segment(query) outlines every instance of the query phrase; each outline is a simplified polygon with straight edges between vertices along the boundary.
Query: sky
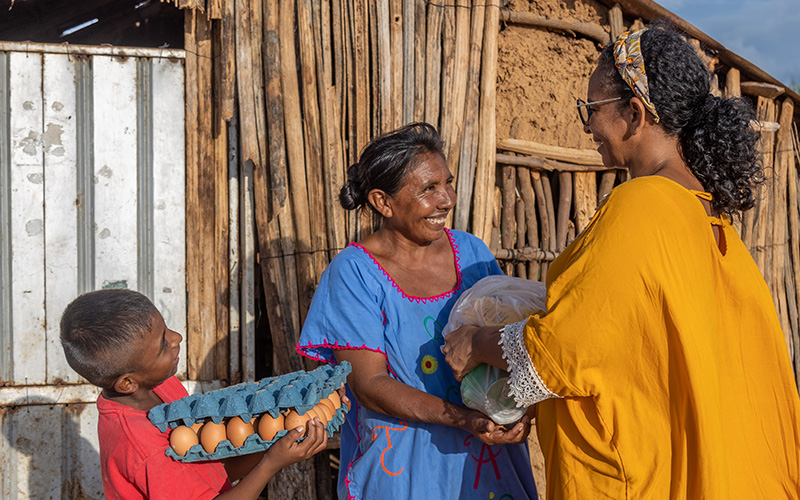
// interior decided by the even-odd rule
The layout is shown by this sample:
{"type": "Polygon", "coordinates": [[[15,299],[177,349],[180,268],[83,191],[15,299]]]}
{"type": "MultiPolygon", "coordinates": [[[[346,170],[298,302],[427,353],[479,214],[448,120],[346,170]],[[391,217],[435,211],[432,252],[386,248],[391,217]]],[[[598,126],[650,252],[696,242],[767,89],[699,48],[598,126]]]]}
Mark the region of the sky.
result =
{"type": "Polygon", "coordinates": [[[800,0],[655,0],[661,5],[690,23],[720,43],[729,50],[737,54],[765,71],[785,85],[800,86],[800,0]]]}

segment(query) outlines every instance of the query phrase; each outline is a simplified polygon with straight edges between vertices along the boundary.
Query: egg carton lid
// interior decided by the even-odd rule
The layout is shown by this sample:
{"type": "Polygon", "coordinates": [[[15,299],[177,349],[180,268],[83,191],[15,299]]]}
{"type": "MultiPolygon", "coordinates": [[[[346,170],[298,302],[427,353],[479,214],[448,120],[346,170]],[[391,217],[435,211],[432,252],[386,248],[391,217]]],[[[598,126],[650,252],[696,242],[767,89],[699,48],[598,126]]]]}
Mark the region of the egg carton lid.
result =
{"type": "Polygon", "coordinates": [[[190,395],[172,402],[159,405],[150,410],[148,417],[153,425],[162,432],[180,425],[190,426],[199,421],[211,420],[217,424],[228,418],[238,416],[245,420],[266,413],[276,417],[283,411],[294,407],[301,415],[342,385],[351,371],[351,365],[344,361],[334,366],[323,365],[309,372],[303,370],[264,379],[257,382],[247,382],[199,394],[190,395]]]}
{"type": "MultiPolygon", "coordinates": [[[[218,444],[216,450],[212,453],[207,453],[200,444],[193,445],[187,452],[185,456],[178,455],[172,448],[168,446],[166,451],[166,455],[174,460],[186,463],[222,459],[264,451],[268,449],[279,439],[288,433],[286,429],[277,432],[276,436],[271,441],[265,441],[256,433],[248,436],[243,445],[237,448],[232,445],[229,440],[225,439],[218,444]]],[[[326,429],[329,439],[337,431],[345,420],[345,416],[347,409],[343,404],[341,407],[337,409],[332,418],[326,425],[326,429]]],[[[302,441],[306,437],[301,437],[298,442],[302,441]]]]}

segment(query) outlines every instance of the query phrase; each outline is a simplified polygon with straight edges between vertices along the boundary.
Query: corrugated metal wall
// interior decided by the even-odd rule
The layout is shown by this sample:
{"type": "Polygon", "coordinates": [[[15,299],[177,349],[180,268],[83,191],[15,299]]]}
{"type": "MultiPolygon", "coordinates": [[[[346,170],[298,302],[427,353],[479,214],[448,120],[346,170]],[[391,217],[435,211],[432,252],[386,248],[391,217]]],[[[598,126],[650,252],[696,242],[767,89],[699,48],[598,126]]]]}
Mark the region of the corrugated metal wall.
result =
{"type": "MultiPolygon", "coordinates": [[[[144,49],[94,48],[0,43],[0,314],[0,386],[0,420],[3,432],[0,441],[0,498],[101,498],[94,401],[98,390],[85,384],[67,365],[60,347],[58,325],[62,310],[77,294],[98,288],[121,287],[142,291],[154,301],[170,327],[182,333],[186,329],[184,78],[183,52],[144,49]]],[[[185,357],[180,358],[179,373],[185,373],[185,357]]]]}

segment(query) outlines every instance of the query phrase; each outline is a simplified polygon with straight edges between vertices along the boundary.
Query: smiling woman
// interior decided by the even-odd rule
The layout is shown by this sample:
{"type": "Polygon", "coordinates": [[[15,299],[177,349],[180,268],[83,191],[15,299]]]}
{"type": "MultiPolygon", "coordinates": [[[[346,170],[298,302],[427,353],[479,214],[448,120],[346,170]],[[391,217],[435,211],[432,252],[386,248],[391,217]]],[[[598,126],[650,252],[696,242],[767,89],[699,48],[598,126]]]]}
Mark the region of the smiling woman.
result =
{"type": "Polygon", "coordinates": [[[299,353],[321,362],[349,361],[353,367],[347,383],[356,404],[342,429],[338,498],[493,498],[536,499],[536,492],[525,440],[530,428],[528,417],[507,428],[496,425],[480,412],[462,406],[457,383],[440,350],[443,343],[441,331],[458,296],[484,276],[502,273],[484,242],[469,234],[445,228],[445,221],[454,204],[455,194],[438,133],[432,126],[422,123],[409,125],[373,141],[348,170],[348,180],[341,190],[340,201],[345,210],[370,209],[381,216],[381,226],[375,233],[343,250],[324,272],[311,305],[298,346],[299,353]]]}

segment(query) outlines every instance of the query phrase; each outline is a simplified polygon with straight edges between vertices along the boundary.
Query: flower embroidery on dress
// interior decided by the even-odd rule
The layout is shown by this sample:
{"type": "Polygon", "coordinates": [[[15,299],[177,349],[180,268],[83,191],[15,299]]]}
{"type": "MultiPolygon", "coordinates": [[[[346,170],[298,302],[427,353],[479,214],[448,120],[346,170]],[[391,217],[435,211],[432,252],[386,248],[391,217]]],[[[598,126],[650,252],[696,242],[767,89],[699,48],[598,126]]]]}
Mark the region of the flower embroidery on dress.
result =
{"type": "Polygon", "coordinates": [[[408,299],[413,302],[422,303],[434,302],[442,299],[446,299],[452,296],[462,287],[462,276],[459,259],[460,260],[458,247],[453,236],[446,227],[444,230],[448,237],[453,253],[457,277],[457,281],[455,287],[450,291],[431,297],[418,297],[407,294],[402,290],[388,273],[367,249],[357,243],[352,243],[348,246],[353,246],[362,250],[375,264],[382,272],[387,279],[392,285],[403,297],[408,299]]]}
{"type": "Polygon", "coordinates": [[[552,398],[560,397],[547,388],[533,364],[524,342],[524,332],[528,319],[507,325],[501,329],[501,336],[498,344],[502,346],[504,359],[508,361],[510,375],[509,384],[510,388],[509,393],[515,400],[518,407],[527,406],[552,398]]]}

